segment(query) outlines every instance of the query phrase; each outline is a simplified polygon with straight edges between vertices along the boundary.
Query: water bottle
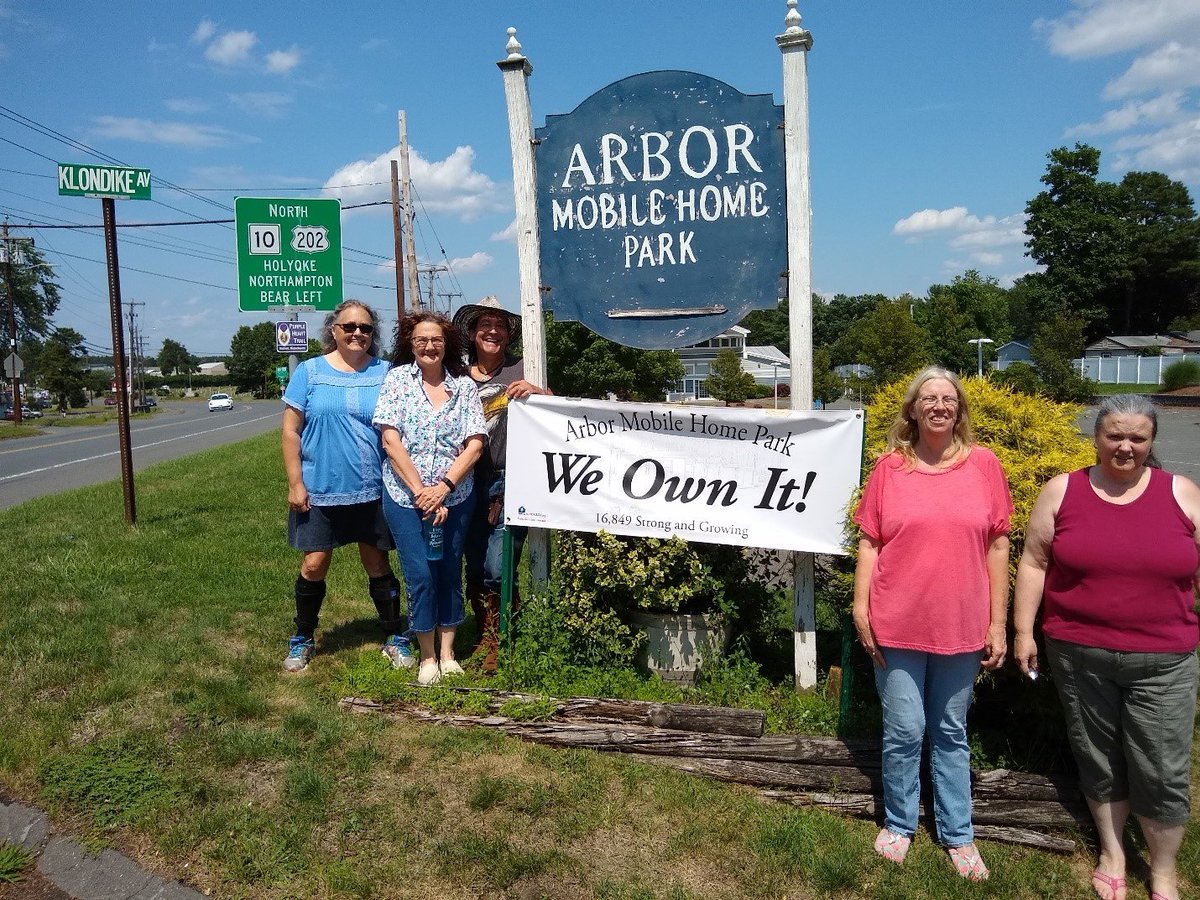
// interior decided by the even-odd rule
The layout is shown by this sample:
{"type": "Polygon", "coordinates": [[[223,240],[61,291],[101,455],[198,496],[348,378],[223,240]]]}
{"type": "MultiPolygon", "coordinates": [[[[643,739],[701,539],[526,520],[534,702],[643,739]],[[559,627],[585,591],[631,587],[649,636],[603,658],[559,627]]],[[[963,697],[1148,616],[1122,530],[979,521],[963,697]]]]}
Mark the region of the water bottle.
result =
{"type": "Polygon", "coordinates": [[[435,515],[431,514],[426,518],[422,520],[422,528],[425,541],[425,547],[426,559],[430,561],[442,560],[443,554],[443,526],[433,524],[435,515]]]}

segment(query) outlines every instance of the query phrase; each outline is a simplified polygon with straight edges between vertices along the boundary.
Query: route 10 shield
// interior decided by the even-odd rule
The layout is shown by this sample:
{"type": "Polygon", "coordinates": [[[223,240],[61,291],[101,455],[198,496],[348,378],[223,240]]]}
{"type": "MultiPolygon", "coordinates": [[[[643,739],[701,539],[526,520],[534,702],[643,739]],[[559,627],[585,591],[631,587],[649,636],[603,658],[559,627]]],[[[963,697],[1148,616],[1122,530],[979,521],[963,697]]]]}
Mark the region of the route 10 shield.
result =
{"type": "Polygon", "coordinates": [[[579,321],[592,330],[623,345],[649,349],[684,347],[716,336],[754,310],[777,306],[787,262],[786,200],[782,109],[769,94],[749,96],[710,76],[680,71],[659,71],[631,76],[597,91],[567,115],[551,115],[537,132],[538,197],[543,305],[559,319],[579,321]]]}

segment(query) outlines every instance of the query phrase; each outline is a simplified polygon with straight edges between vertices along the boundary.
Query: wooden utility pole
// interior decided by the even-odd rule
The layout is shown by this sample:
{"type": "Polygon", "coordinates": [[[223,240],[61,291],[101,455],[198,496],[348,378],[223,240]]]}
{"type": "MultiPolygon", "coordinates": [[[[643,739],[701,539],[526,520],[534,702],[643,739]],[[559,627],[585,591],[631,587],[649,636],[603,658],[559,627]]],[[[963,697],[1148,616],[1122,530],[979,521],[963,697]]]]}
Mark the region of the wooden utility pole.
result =
{"type": "MultiPolygon", "coordinates": [[[[12,262],[13,249],[8,232],[8,221],[6,217],[2,227],[5,271],[5,280],[8,304],[8,323],[10,354],[17,354],[17,327],[15,311],[16,293],[13,281],[12,262]]],[[[14,372],[11,382],[12,386],[12,403],[14,424],[19,425],[23,422],[21,405],[20,386],[20,376],[14,372]]]]}
{"type": "Polygon", "coordinates": [[[398,321],[403,319],[405,315],[405,302],[403,282],[404,269],[402,244],[403,240],[403,231],[401,223],[401,210],[399,196],[399,180],[396,159],[391,159],[390,164],[392,212],[393,216],[395,274],[398,321]]]}
{"type": "MultiPolygon", "coordinates": [[[[787,197],[789,330],[789,349],[791,361],[791,404],[793,410],[809,411],[812,407],[812,294],[811,287],[812,227],[807,74],[807,53],[812,45],[812,35],[802,28],[796,0],[788,0],[785,33],[775,37],[783,57],[785,164],[787,197]]],[[[794,672],[796,688],[810,688],[816,685],[816,643],[814,558],[812,553],[795,552],[794,557],[794,672]]]]}
{"type": "Polygon", "coordinates": [[[414,234],[414,214],[412,201],[406,117],[406,111],[400,110],[399,118],[401,182],[403,199],[407,264],[408,294],[410,301],[410,308],[415,311],[421,308],[420,292],[417,269],[414,234]]]}

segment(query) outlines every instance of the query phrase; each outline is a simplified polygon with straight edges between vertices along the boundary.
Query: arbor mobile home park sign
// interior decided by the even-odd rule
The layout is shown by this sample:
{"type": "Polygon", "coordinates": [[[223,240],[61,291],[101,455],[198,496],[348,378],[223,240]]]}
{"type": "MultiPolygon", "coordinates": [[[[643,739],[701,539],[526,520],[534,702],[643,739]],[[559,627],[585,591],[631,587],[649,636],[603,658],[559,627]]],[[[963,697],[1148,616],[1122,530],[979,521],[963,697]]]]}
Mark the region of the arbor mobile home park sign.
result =
{"type": "Polygon", "coordinates": [[[747,95],[716,79],[692,72],[660,71],[631,76],[599,90],[568,115],[548,115],[545,127],[537,129],[538,207],[543,305],[561,319],[580,321],[595,332],[624,345],[650,349],[672,348],[698,343],[739,322],[750,310],[773,308],[780,298],[780,276],[787,268],[787,242],[783,112],[770,95],[747,95]]]}

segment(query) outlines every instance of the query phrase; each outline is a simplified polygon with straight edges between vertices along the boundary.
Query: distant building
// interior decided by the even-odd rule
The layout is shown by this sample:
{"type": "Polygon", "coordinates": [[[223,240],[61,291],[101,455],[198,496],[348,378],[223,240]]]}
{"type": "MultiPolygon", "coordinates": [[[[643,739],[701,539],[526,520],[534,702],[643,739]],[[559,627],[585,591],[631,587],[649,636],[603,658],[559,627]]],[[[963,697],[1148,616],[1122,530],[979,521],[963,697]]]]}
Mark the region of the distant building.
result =
{"type": "Polygon", "coordinates": [[[996,358],[992,367],[999,371],[1004,371],[1012,362],[1020,362],[1028,364],[1032,362],[1030,347],[1028,343],[1023,341],[1013,340],[1000,345],[996,351],[996,358]]]}
{"type": "Polygon", "coordinates": [[[671,399],[691,398],[700,399],[710,397],[703,384],[711,373],[711,367],[718,353],[723,350],[732,350],[740,356],[743,370],[753,376],[757,384],[773,388],[778,384],[790,384],[790,359],[773,345],[757,346],[747,344],[749,329],[735,325],[710,340],[674,351],[683,364],[685,376],[677,385],[677,392],[671,395],[671,399]]]}
{"type": "Polygon", "coordinates": [[[198,365],[199,373],[203,375],[227,375],[228,371],[224,362],[219,361],[215,362],[201,363],[198,365]]]}
{"type": "Polygon", "coordinates": [[[1154,355],[1180,355],[1186,353],[1200,353],[1200,341],[1194,332],[1178,332],[1176,333],[1149,335],[1114,335],[1106,337],[1085,347],[1084,358],[1107,358],[1141,356],[1149,351],[1154,355]]]}

